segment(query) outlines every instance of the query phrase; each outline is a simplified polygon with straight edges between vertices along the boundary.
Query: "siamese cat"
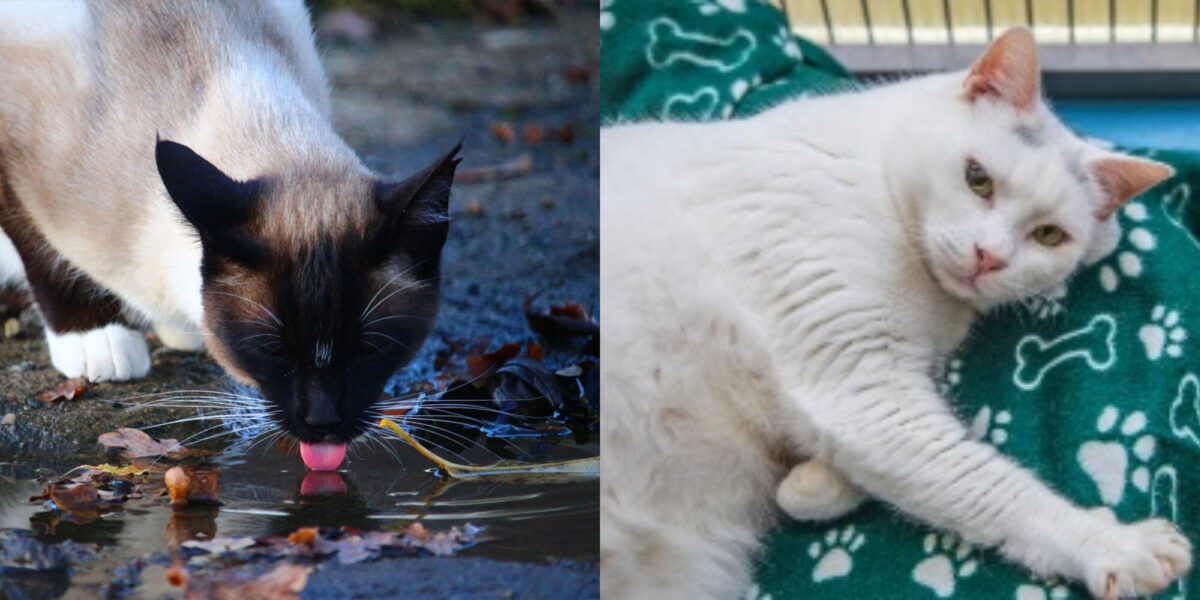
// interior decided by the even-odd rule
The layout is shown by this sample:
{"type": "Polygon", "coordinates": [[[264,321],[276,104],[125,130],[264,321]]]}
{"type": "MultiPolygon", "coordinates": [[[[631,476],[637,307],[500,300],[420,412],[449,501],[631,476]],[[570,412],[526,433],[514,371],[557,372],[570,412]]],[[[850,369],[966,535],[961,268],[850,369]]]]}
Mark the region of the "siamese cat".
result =
{"type": "Polygon", "coordinates": [[[64,375],[102,381],[146,376],[151,362],[142,326],[151,325],[169,347],[206,348],[230,375],[260,390],[283,428],[301,441],[307,454],[324,448],[335,455],[367,425],[365,411],[378,399],[386,379],[411,358],[429,332],[438,309],[440,256],[448,228],[447,207],[458,147],[401,183],[384,181],[367,169],[331,128],[329,93],[314,44],[311,23],[301,0],[87,1],[0,2],[0,226],[8,236],[0,242],[0,274],[24,283],[45,323],[51,361],[64,375]]]}
{"type": "Polygon", "coordinates": [[[1189,571],[1192,545],[1163,518],[1119,523],[1110,510],[1088,510],[1065,498],[987,443],[973,440],[934,385],[933,376],[983,311],[1057,288],[1078,269],[1112,252],[1120,235],[1113,214],[1128,199],[1171,175],[1169,166],[1107,150],[1074,136],[1041,99],[1036,48],[1028,30],[1014,29],[999,37],[971,68],[829,97],[796,99],[744,120],[707,123],[649,123],[609,126],[601,134],[602,303],[608,311],[603,340],[606,413],[602,422],[601,537],[602,594],[633,600],[735,598],[747,587],[760,536],[784,513],[801,520],[825,520],[848,514],[871,495],[926,523],[955,532],[970,543],[988,546],[1039,574],[1081,581],[1097,598],[1154,594],[1189,571]]]}

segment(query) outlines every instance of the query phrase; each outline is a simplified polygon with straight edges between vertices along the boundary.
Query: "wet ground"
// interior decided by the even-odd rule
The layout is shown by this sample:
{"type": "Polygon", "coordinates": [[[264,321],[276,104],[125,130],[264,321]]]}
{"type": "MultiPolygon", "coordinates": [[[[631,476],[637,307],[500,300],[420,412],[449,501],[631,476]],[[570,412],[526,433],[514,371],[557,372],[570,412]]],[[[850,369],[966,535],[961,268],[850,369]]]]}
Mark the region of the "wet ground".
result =
{"type": "MultiPolygon", "coordinates": [[[[580,2],[554,16],[504,27],[471,21],[407,24],[372,41],[322,47],[334,94],[335,126],[372,168],[401,178],[463,139],[462,170],[495,167],[528,156],[532,167],[509,179],[456,183],[451,203],[452,227],[445,253],[442,310],[435,331],[411,367],[394,379],[395,390],[433,377],[435,354],[446,349],[443,339],[492,337],[491,349],[508,342],[545,344],[547,366],[564,367],[577,361],[583,342],[541,340],[527,326],[521,306],[531,297],[535,309],[571,300],[598,311],[598,113],[594,76],[599,50],[595,8],[580,2]],[[516,132],[508,142],[492,130],[501,121],[516,132]]],[[[0,570],[0,598],[180,597],[165,581],[165,551],[183,534],[242,536],[286,535],[300,527],[318,525],[378,529],[422,519],[431,530],[469,522],[486,527],[486,540],[452,558],[393,558],[354,565],[319,564],[301,596],[307,598],[597,598],[598,482],[590,478],[567,483],[471,482],[447,483],[430,471],[430,463],[402,443],[354,445],[339,477],[347,493],[326,495],[301,494],[305,471],[299,457],[285,445],[261,444],[246,452],[249,440],[228,435],[202,445],[220,449],[222,507],[182,525],[161,497],[129,501],[124,510],[85,524],[59,523],[52,534],[39,525],[41,541],[79,541],[99,557],[73,567],[70,577],[24,580],[0,570]],[[146,558],[148,566],[136,577],[119,577],[116,567],[146,558]]],[[[194,408],[123,409],[146,402],[147,395],[189,389],[230,389],[231,384],[204,355],[156,350],[151,377],[140,382],[96,385],[85,398],[46,405],[37,396],[63,380],[50,366],[43,342],[34,335],[0,342],[0,417],[11,414],[12,424],[0,425],[0,530],[26,530],[49,519],[44,503],[27,501],[42,488],[33,478],[107,460],[96,437],[119,427],[145,428],[197,414],[194,408]]],[[[536,460],[574,458],[599,453],[597,438],[584,429],[568,439],[525,437],[511,453],[536,460]]],[[[214,422],[196,421],[146,431],[158,437],[199,439],[225,429],[200,433],[214,422]]],[[[483,448],[462,451],[481,464],[491,460],[483,448]]]]}

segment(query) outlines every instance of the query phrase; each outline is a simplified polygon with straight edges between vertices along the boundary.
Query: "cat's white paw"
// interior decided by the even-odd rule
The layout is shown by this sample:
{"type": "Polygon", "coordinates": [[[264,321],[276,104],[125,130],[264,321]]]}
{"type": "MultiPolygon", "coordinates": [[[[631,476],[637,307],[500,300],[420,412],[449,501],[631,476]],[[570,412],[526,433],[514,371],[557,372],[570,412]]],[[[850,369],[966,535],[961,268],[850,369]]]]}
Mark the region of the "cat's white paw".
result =
{"type": "Polygon", "coordinates": [[[780,508],[794,519],[812,521],[835,519],[849,513],[860,505],[865,497],[857,488],[836,470],[817,459],[810,459],[793,468],[779,485],[776,492],[776,501],[780,508]]]}
{"type": "Polygon", "coordinates": [[[196,328],[192,331],[188,331],[164,324],[155,324],[154,330],[162,344],[171,350],[198,351],[205,349],[204,334],[196,328]]]}
{"type": "Polygon", "coordinates": [[[80,333],[56,334],[47,329],[47,339],[52,364],[67,377],[85,377],[92,382],[125,380],[143,377],[148,373],[151,365],[150,355],[144,334],[117,324],[80,333]]]}
{"type": "Polygon", "coordinates": [[[1089,555],[1085,559],[1085,583],[1096,598],[1113,599],[1152,595],[1162,590],[1187,572],[1191,565],[1191,544],[1171,522],[1161,519],[1150,519],[1130,524],[1109,526],[1106,533],[1095,538],[1084,550],[1089,555]]]}

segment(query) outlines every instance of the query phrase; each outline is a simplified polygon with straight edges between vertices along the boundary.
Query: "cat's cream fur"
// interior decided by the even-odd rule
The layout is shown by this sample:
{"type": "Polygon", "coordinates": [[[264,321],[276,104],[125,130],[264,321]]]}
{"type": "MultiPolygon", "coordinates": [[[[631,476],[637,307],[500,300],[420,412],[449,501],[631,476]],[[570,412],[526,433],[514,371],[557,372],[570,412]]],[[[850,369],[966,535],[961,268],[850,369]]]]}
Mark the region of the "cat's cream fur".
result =
{"type": "MultiPolygon", "coordinates": [[[[3,176],[47,241],[66,261],[118,296],[130,309],[128,316],[154,325],[164,341],[175,347],[202,348],[201,247],[192,226],[180,217],[153,169],[154,136],[183,141],[237,180],[286,171],[298,164],[368,175],[353,153],[330,129],[328,90],[312,40],[311,25],[302,0],[224,3],[174,3],[84,2],[80,0],[19,0],[0,4],[0,159],[4,166],[3,176]],[[192,85],[182,88],[168,72],[191,71],[192,85]]],[[[52,361],[63,374],[99,380],[141,377],[150,367],[148,350],[141,334],[115,323],[86,332],[62,333],[46,328],[52,361]]],[[[7,281],[21,279],[23,272],[15,254],[0,253],[7,281]]],[[[306,230],[321,226],[321,215],[311,210],[286,210],[279,214],[308,216],[306,230]]]]}
{"type": "Polygon", "coordinates": [[[759,536],[777,520],[777,505],[797,518],[822,519],[843,515],[870,494],[919,520],[956,532],[972,543],[991,546],[1036,572],[1083,581],[1096,596],[1147,594],[1163,588],[1191,567],[1190,543],[1166,520],[1117,523],[1110,513],[1076,506],[987,444],[972,440],[931,379],[981,311],[1054,288],[1083,264],[1111,252],[1119,231],[1111,215],[1119,204],[1169,175],[1167,166],[1108,152],[1078,139],[1060,124],[1041,100],[1033,36],[1020,28],[1002,35],[968,71],[924,77],[852,94],[790,102],[745,120],[703,124],[631,124],[606,128],[601,137],[602,303],[606,308],[601,518],[602,594],[619,599],[734,598],[746,587],[759,536]],[[987,168],[995,191],[984,199],[964,182],[964,167],[971,158],[987,168]],[[1035,243],[1030,230],[1046,223],[1064,228],[1068,241],[1053,247],[1035,243]]]}

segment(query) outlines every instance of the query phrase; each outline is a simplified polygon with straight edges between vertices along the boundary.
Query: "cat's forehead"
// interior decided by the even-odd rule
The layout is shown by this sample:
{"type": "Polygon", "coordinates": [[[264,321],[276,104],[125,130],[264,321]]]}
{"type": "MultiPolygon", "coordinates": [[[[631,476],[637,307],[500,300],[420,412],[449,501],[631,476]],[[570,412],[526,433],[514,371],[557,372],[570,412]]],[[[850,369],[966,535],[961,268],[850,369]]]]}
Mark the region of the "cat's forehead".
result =
{"type": "Polygon", "coordinates": [[[356,174],[336,173],[310,173],[302,175],[273,178],[264,188],[259,217],[259,235],[266,240],[281,247],[289,246],[299,254],[326,239],[360,235],[373,216],[373,179],[356,174]]]}

